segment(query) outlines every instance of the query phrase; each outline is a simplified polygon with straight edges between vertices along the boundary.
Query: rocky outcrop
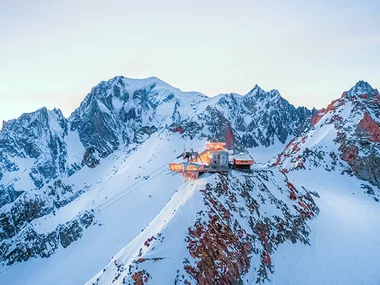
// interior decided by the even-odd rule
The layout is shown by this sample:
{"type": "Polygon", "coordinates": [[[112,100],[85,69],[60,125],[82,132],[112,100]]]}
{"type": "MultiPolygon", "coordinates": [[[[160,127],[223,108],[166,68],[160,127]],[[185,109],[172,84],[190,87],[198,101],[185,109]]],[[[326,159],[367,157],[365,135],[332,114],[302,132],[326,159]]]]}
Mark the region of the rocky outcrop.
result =
{"type": "Polygon", "coordinates": [[[87,148],[83,156],[83,159],[81,163],[82,166],[86,165],[87,166],[91,168],[95,168],[100,162],[100,157],[97,151],[94,147],[91,147],[87,148]]]}
{"type": "Polygon", "coordinates": [[[274,261],[271,256],[279,246],[286,241],[309,244],[309,232],[308,221],[316,216],[319,212],[311,192],[290,183],[284,175],[277,171],[258,171],[251,173],[247,172],[231,171],[227,176],[215,174],[205,178],[206,183],[190,194],[193,182],[189,182],[180,188],[178,192],[150,225],[128,245],[96,276],[86,284],[96,285],[105,284],[148,284],[152,282],[159,284],[259,284],[268,281],[274,271],[274,261]]]}
{"type": "Polygon", "coordinates": [[[374,120],[368,113],[365,113],[358,126],[357,131],[360,134],[366,135],[371,142],[375,142],[379,143],[380,141],[380,130],[379,123],[374,120]]]}
{"type": "Polygon", "coordinates": [[[271,258],[271,255],[278,246],[285,241],[309,243],[308,238],[309,233],[306,221],[316,216],[319,211],[310,193],[303,193],[296,189],[290,182],[286,182],[287,190],[282,190],[289,193],[288,199],[295,202],[293,206],[297,212],[293,213],[284,202],[278,200],[272,195],[266,182],[273,183],[273,172],[260,172],[242,181],[232,174],[228,178],[220,177],[220,182],[213,186],[207,184],[204,193],[204,201],[208,209],[198,214],[196,219],[204,222],[198,222],[191,227],[187,236],[188,246],[191,257],[195,259],[195,263],[185,264],[185,271],[199,284],[252,284],[248,280],[244,282],[243,277],[253,265],[257,269],[257,278],[254,282],[260,283],[268,279],[274,268],[271,258]],[[266,216],[260,209],[264,202],[257,200],[253,191],[261,192],[271,198],[264,203],[274,203],[283,212],[278,216],[266,216]],[[247,219],[250,228],[244,228],[242,221],[238,217],[247,219]],[[258,263],[252,264],[252,256],[257,256],[258,263]],[[239,200],[245,204],[245,208],[239,207],[239,200]]]}
{"type": "MultiPolygon", "coordinates": [[[[226,208],[221,204],[211,198],[214,205],[218,207],[218,212],[212,210],[208,213],[209,221],[205,224],[198,223],[189,229],[187,240],[189,241],[188,248],[192,258],[199,260],[195,266],[185,265],[186,272],[199,284],[238,284],[242,282],[241,277],[247,273],[250,267],[250,256],[253,251],[253,237],[249,235],[237,224],[233,227],[228,223],[226,223],[231,216],[226,208]]],[[[196,218],[204,218],[200,216],[196,218]]]]}
{"type": "Polygon", "coordinates": [[[380,133],[380,106],[379,94],[377,90],[372,88],[369,84],[363,81],[359,81],[353,88],[343,93],[342,97],[331,102],[326,109],[320,110],[312,119],[313,127],[310,131],[291,141],[273,164],[282,167],[285,172],[294,169],[307,169],[311,167],[324,167],[327,171],[337,170],[343,173],[351,174],[380,188],[380,149],[379,145],[380,133]]]}
{"type": "Polygon", "coordinates": [[[354,175],[358,178],[369,182],[373,185],[378,186],[376,187],[380,188],[380,157],[378,156],[370,156],[368,157],[358,157],[355,161],[350,164],[354,175]]]}
{"type": "Polygon", "coordinates": [[[89,227],[94,222],[94,214],[87,212],[85,212],[72,220],[64,224],[58,226],[54,231],[46,233],[39,233],[30,225],[25,228],[21,234],[14,238],[6,240],[0,243],[0,262],[10,265],[16,262],[20,262],[25,261],[31,258],[41,257],[46,258],[51,256],[61,246],[65,248],[82,236],[84,229],[89,227]]]}
{"type": "Polygon", "coordinates": [[[233,143],[236,150],[264,146],[268,147],[277,141],[284,143],[290,138],[292,138],[311,127],[311,119],[316,110],[309,110],[304,107],[296,108],[283,98],[282,98],[277,90],[273,90],[266,92],[256,85],[249,93],[244,96],[233,94],[222,94],[215,98],[213,103],[198,108],[196,113],[190,118],[182,123],[186,134],[192,137],[198,136],[221,141],[226,141],[226,133],[229,129],[233,134],[233,143]]]}
{"type": "Polygon", "coordinates": [[[60,180],[56,180],[52,185],[48,185],[39,191],[24,192],[10,207],[1,210],[0,217],[0,244],[1,244],[11,238],[16,237],[27,227],[29,223],[36,219],[43,217],[66,205],[82,194],[85,190],[75,190],[70,186],[66,185],[60,180]]]}

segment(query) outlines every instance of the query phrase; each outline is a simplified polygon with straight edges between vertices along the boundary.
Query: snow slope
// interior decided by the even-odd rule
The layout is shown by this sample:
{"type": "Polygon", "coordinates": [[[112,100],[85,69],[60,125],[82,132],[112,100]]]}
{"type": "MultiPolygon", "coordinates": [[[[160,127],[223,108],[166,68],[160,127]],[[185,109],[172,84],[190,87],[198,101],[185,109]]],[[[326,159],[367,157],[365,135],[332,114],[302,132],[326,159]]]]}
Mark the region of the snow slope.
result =
{"type": "MultiPolygon", "coordinates": [[[[170,174],[166,163],[174,159],[177,154],[182,152],[183,144],[177,142],[177,148],[172,146],[173,142],[179,139],[179,134],[172,134],[168,136],[156,136],[128,154],[128,151],[116,153],[103,160],[101,164],[94,169],[87,168],[70,177],[68,182],[78,186],[83,185],[87,187],[86,192],[66,206],[59,209],[52,214],[33,221],[31,225],[38,233],[48,232],[75,216],[80,212],[88,211],[93,212],[96,218],[96,224],[85,230],[81,238],[66,248],[59,247],[55,254],[48,258],[34,258],[22,263],[16,263],[10,267],[3,266],[0,270],[1,284],[83,284],[101,268],[122,247],[140,233],[161,210],[182,183],[182,177],[170,174]]],[[[193,146],[198,147],[200,141],[193,146]]]]}
{"type": "MultiPolygon", "coordinates": [[[[169,202],[162,210],[152,221],[147,228],[115,256],[102,277],[104,284],[111,284],[113,280],[118,273],[118,266],[121,264],[131,264],[137,256],[144,256],[144,260],[152,260],[151,264],[148,269],[151,274],[155,274],[155,280],[162,284],[171,284],[171,279],[173,272],[174,266],[181,263],[184,256],[188,256],[184,240],[176,238],[186,231],[189,224],[195,223],[195,217],[188,214],[203,208],[203,201],[199,191],[205,186],[207,179],[201,178],[195,181],[191,181],[184,184],[178,189],[169,202]],[[148,253],[149,246],[142,247],[142,245],[148,241],[162,231],[168,223],[172,224],[171,231],[167,232],[171,242],[165,242],[165,246],[159,248],[158,252],[154,251],[148,253]],[[155,260],[160,263],[160,267],[156,266],[155,260]],[[163,258],[160,254],[165,254],[163,258]],[[143,247],[143,251],[139,250],[143,247]]],[[[156,243],[155,238],[151,240],[152,246],[156,243]]],[[[101,273],[93,278],[98,279],[102,275],[101,273]]],[[[85,284],[91,284],[91,281],[85,284]]]]}
{"type": "Polygon", "coordinates": [[[320,198],[316,200],[320,212],[318,218],[311,223],[311,246],[306,246],[288,243],[278,249],[273,257],[276,269],[272,284],[291,285],[315,284],[338,285],[373,285],[380,284],[380,224],[378,220],[380,213],[379,203],[374,201],[371,197],[363,193],[360,182],[355,178],[343,176],[335,172],[328,172],[316,169],[312,171],[296,171],[288,174],[290,180],[296,181],[319,192],[320,198]]]}
{"type": "Polygon", "coordinates": [[[149,224],[147,228],[117,254],[87,285],[96,284],[229,284],[225,282],[236,284],[251,284],[256,281],[270,280],[273,269],[270,255],[286,240],[308,243],[308,228],[306,221],[314,216],[318,211],[307,191],[289,186],[286,179],[279,171],[260,171],[251,173],[231,171],[227,177],[208,174],[194,181],[190,181],[182,185],[156,218],[149,224]],[[296,191],[298,198],[290,199],[290,191],[296,191]],[[305,205],[296,204],[303,199],[305,205]]]}

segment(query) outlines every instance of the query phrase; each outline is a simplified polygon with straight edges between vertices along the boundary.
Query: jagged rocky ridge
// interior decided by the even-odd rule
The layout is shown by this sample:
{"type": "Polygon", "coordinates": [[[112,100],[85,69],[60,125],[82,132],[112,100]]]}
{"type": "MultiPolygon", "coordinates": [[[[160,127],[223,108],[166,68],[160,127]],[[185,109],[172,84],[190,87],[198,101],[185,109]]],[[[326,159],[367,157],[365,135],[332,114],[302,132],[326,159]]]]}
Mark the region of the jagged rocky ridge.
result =
{"type": "Polygon", "coordinates": [[[240,149],[262,145],[267,146],[274,142],[275,136],[283,143],[288,137],[296,134],[294,126],[303,122],[307,127],[311,112],[305,108],[295,108],[280,96],[277,91],[265,92],[257,86],[245,96],[233,94],[219,96],[211,99],[199,93],[193,92],[182,92],[156,78],[134,80],[121,77],[116,77],[94,87],[81,104],[67,120],[59,109],[49,110],[43,108],[6,123],[0,133],[0,202],[2,218],[0,222],[0,245],[6,245],[11,238],[23,239],[17,235],[33,220],[48,214],[81,195],[85,190],[75,188],[63,195],[48,195],[49,188],[65,180],[83,167],[96,167],[102,159],[116,150],[143,143],[149,136],[158,131],[180,131],[184,138],[203,138],[224,140],[226,130],[235,136],[235,145],[240,149]],[[280,103],[270,108],[273,102],[280,103]]]}
{"type": "MultiPolygon", "coordinates": [[[[92,186],[76,185],[71,179],[89,167],[96,168],[107,157],[116,151],[124,150],[133,151],[157,133],[179,133],[183,143],[190,140],[225,140],[227,135],[232,136],[235,149],[240,150],[257,146],[269,146],[277,140],[283,143],[311,127],[310,119],[316,111],[293,107],[275,91],[265,92],[257,86],[245,96],[234,94],[223,94],[210,99],[199,93],[184,93],[155,78],[140,80],[133,80],[121,77],[116,77],[94,87],[79,107],[68,119],[64,118],[59,110],[50,111],[43,108],[31,114],[25,114],[18,119],[7,122],[0,134],[0,202],[2,207],[0,211],[0,246],[2,250],[1,261],[6,264],[40,256],[46,257],[54,253],[59,246],[64,247],[80,237],[84,229],[96,219],[89,213],[84,213],[91,216],[86,223],[80,222],[83,212],[42,235],[38,230],[33,228],[32,221],[50,215],[79,197],[92,186]],[[73,238],[61,238],[62,228],[67,228],[66,234],[73,238]]],[[[360,133],[366,138],[377,139],[376,131],[367,132],[376,128],[371,119],[363,121],[364,131],[360,133]]],[[[365,109],[371,103],[369,115],[373,117],[373,112],[378,113],[376,108],[377,92],[368,90],[369,101],[362,101],[365,109]]],[[[313,119],[314,123],[325,113],[331,110],[321,110],[313,119]]],[[[370,142],[369,149],[378,149],[370,142]]],[[[345,152],[337,150],[336,157],[345,152]]],[[[294,169],[283,164],[282,168],[294,169]]],[[[354,90],[360,90],[361,82],[354,90]]],[[[370,193],[373,188],[366,188],[370,193]]],[[[380,176],[374,172],[375,178],[380,176]]]]}
{"type": "Polygon", "coordinates": [[[59,177],[63,174],[66,175],[70,167],[67,163],[68,151],[65,139],[68,133],[68,121],[63,116],[60,110],[56,109],[50,111],[45,108],[41,108],[35,112],[28,114],[24,114],[16,120],[7,121],[0,133],[0,207],[13,201],[23,192],[35,188],[41,188],[46,182],[50,182],[59,177]],[[24,184],[29,188],[18,187],[14,184],[24,184]]]}
{"type": "Polygon", "coordinates": [[[33,227],[32,222],[50,214],[55,214],[55,211],[63,207],[81,195],[86,190],[74,191],[73,187],[63,184],[61,180],[55,180],[53,184],[42,188],[43,189],[28,191],[21,195],[16,201],[9,205],[2,208],[0,215],[0,258],[5,264],[10,265],[17,261],[25,261],[32,257],[48,257],[53,254],[60,244],[65,248],[74,241],[80,238],[84,229],[91,225],[94,220],[94,214],[90,212],[79,213],[73,218],[65,223],[58,225],[53,231],[40,233],[33,227]]]}
{"type": "Polygon", "coordinates": [[[235,148],[252,148],[260,146],[264,146],[268,147],[278,141],[284,144],[288,140],[298,135],[311,127],[310,122],[311,118],[317,111],[316,109],[310,110],[304,107],[300,107],[296,108],[283,98],[282,98],[277,90],[273,90],[266,92],[256,85],[249,93],[244,96],[236,94],[222,94],[211,99],[213,103],[200,107],[194,115],[183,123],[185,133],[195,138],[194,130],[202,130],[201,135],[206,135],[210,139],[225,140],[226,132],[230,132],[234,138],[235,148]]]}
{"type": "MultiPolygon", "coordinates": [[[[380,96],[378,91],[370,86],[367,82],[359,81],[355,86],[348,91],[344,92],[340,98],[331,102],[326,109],[319,110],[312,120],[313,127],[307,132],[301,136],[297,137],[290,142],[282,153],[279,154],[277,160],[274,164],[282,167],[284,172],[287,172],[294,169],[309,169],[313,167],[323,167],[329,171],[337,171],[354,175],[358,178],[380,188],[380,96]]],[[[364,189],[370,194],[375,195],[374,191],[370,185],[363,184],[364,189]]]]}
{"type": "MultiPolygon", "coordinates": [[[[22,234],[10,238],[1,243],[0,248],[0,257],[6,265],[11,265],[17,262],[27,261],[29,258],[34,257],[46,258],[55,253],[59,246],[66,248],[73,242],[77,240],[82,236],[84,229],[88,228],[94,221],[94,214],[86,211],[85,213],[81,213],[75,218],[63,224],[61,224],[52,231],[47,233],[39,233],[30,225],[26,225],[22,230],[22,234]]],[[[8,216],[2,213],[0,217],[3,228],[9,233],[13,234],[14,229],[8,216]]],[[[24,209],[28,211],[29,207],[24,209]]],[[[41,200],[40,203],[44,203],[41,200]]],[[[32,208],[35,205],[31,205],[32,208]]]]}
{"type": "Polygon", "coordinates": [[[281,243],[285,241],[309,243],[309,228],[307,222],[318,214],[318,208],[314,202],[315,194],[289,182],[286,177],[277,170],[257,171],[252,174],[231,171],[227,177],[222,175],[210,175],[197,181],[190,181],[183,185],[161,212],[140,235],[115,256],[106,267],[87,284],[223,284],[246,284],[261,283],[269,280],[274,270],[271,255],[281,243]]]}
{"type": "Polygon", "coordinates": [[[269,146],[277,139],[282,143],[309,127],[312,112],[303,107],[297,109],[280,96],[276,90],[266,92],[257,86],[244,96],[233,94],[220,95],[214,98],[208,98],[204,95],[194,92],[183,92],[155,78],[136,80],[120,77],[116,77],[94,87],[81,104],[68,119],[64,118],[60,110],[56,109],[52,111],[43,108],[33,113],[23,115],[19,118],[6,123],[0,134],[0,150],[2,155],[0,162],[0,206],[13,201],[22,191],[29,190],[18,184],[30,178],[33,182],[32,188],[39,188],[59,177],[70,176],[84,165],[96,166],[97,157],[105,157],[117,149],[133,144],[143,143],[153,132],[167,129],[180,132],[189,138],[202,137],[213,139],[225,140],[225,132],[229,131],[235,135],[237,148],[269,146]]]}

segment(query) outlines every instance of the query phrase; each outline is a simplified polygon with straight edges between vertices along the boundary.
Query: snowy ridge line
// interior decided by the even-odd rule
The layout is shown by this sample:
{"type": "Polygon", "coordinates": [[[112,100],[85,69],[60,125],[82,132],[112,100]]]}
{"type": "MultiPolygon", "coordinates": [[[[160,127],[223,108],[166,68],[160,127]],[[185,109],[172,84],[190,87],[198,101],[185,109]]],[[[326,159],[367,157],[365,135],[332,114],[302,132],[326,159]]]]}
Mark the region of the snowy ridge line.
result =
{"type": "Polygon", "coordinates": [[[152,179],[165,172],[165,169],[162,169],[165,167],[171,162],[177,159],[175,158],[171,160],[162,165],[155,170],[148,174],[149,178],[143,181],[138,181],[128,187],[111,198],[92,209],[94,211],[98,210],[97,213],[99,213],[105,210],[113,205],[122,199],[130,194],[135,191],[146,183],[152,180],[152,179]],[[126,191],[134,187],[135,185],[136,186],[135,188],[118,198],[117,197],[124,193],[126,191]],[[102,209],[101,207],[108,203],[110,203],[111,204],[107,205],[102,209]],[[154,174],[154,176],[150,176],[154,173],[156,172],[159,171],[158,173],[154,174]],[[111,201],[115,199],[117,200],[113,201],[111,201]],[[139,185],[137,184],[142,183],[139,185]]]}
{"type": "MultiPolygon", "coordinates": [[[[193,181],[189,181],[179,186],[174,194],[168,202],[154,219],[132,240],[123,248],[112,257],[107,266],[112,266],[116,263],[120,265],[123,264],[130,264],[139,254],[141,246],[144,242],[153,236],[159,235],[168,225],[175,216],[172,212],[178,212],[180,208],[184,207],[184,205],[188,203],[190,198],[197,192],[201,198],[201,192],[197,191],[203,188],[199,188],[200,185],[204,185],[206,181],[212,180],[204,177],[211,177],[204,175],[206,176],[193,181]]],[[[96,279],[98,275],[103,273],[106,271],[101,271],[95,276],[84,284],[89,285],[100,284],[97,282],[93,282],[92,279],[96,279]]],[[[181,223],[178,226],[182,227],[184,231],[187,227],[187,223],[181,223]]],[[[149,251],[149,247],[144,247],[144,256],[149,251]]],[[[112,274],[112,270],[107,270],[105,274],[112,274]]],[[[164,259],[170,260],[172,256],[168,256],[164,259]]],[[[166,282],[156,284],[171,284],[166,282]]],[[[106,282],[106,284],[111,284],[111,280],[110,282],[106,282]]],[[[132,283],[123,283],[126,284],[134,284],[132,283]]],[[[150,242],[154,242],[155,238],[150,242]]],[[[182,230],[179,230],[180,233],[182,230]]]]}

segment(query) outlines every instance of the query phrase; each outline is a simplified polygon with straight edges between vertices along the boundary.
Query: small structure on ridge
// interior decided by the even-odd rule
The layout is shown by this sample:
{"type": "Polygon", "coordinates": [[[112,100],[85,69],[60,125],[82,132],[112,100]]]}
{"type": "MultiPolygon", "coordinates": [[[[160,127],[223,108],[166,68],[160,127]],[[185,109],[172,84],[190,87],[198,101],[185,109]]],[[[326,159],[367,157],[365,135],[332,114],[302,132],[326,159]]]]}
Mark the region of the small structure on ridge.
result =
{"type": "Polygon", "coordinates": [[[184,177],[186,181],[196,179],[203,173],[211,172],[212,173],[228,173],[229,167],[234,168],[246,168],[250,169],[250,165],[254,164],[254,161],[249,154],[232,154],[232,151],[226,149],[226,143],[222,142],[214,142],[205,144],[207,148],[202,152],[200,153],[192,151],[186,151],[176,158],[182,157],[187,162],[175,163],[170,163],[169,166],[171,171],[181,173],[184,177]]]}

